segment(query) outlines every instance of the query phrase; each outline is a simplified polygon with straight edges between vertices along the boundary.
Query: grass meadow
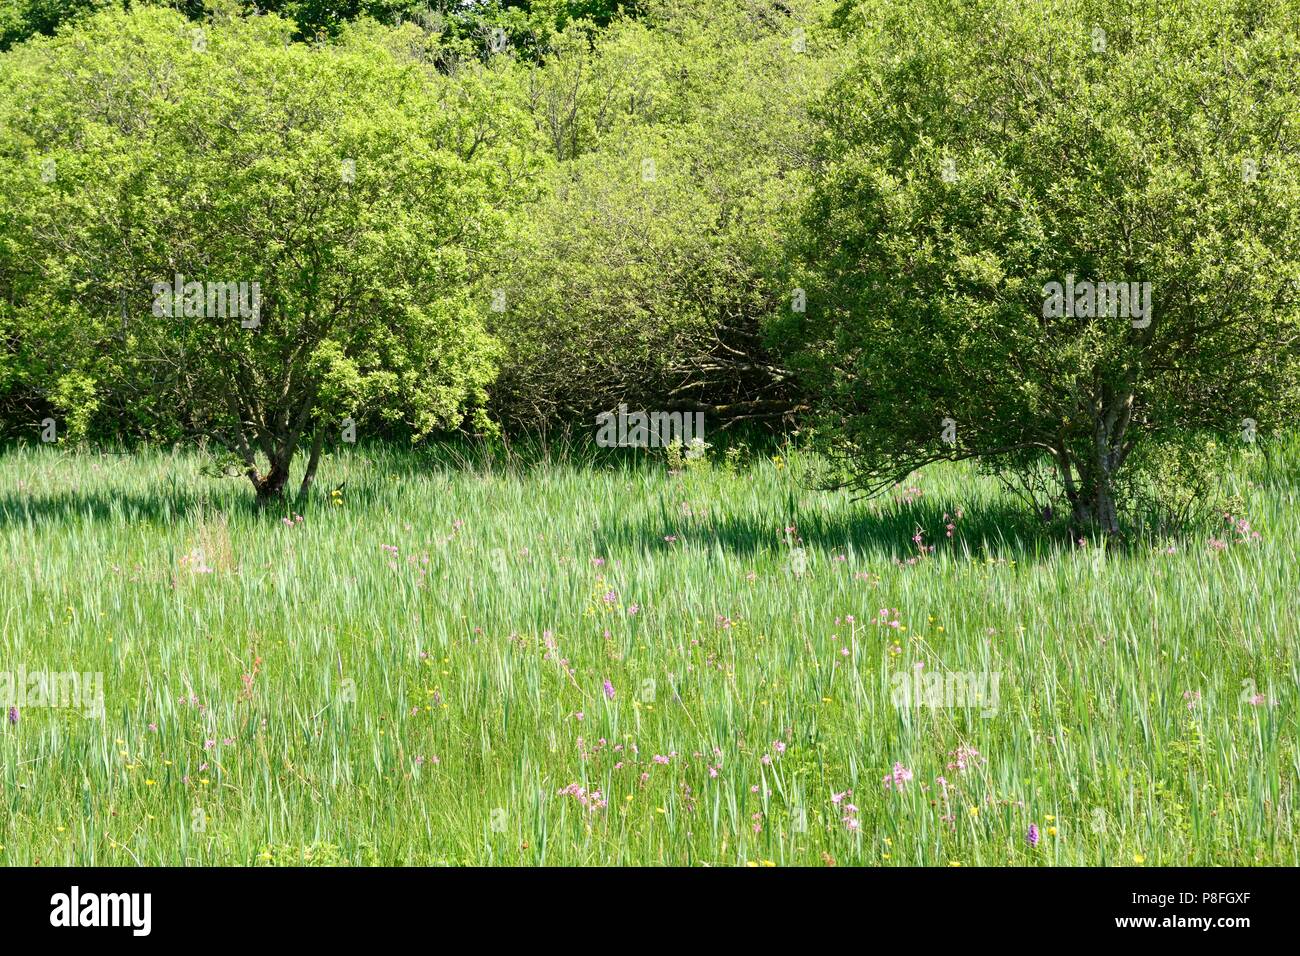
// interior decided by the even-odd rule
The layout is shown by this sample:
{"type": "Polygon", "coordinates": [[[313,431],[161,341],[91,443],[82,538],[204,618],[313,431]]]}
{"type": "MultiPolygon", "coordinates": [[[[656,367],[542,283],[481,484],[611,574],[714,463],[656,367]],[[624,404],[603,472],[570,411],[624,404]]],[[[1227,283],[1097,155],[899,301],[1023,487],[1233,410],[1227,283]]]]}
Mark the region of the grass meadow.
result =
{"type": "Polygon", "coordinates": [[[102,674],[103,710],[26,703],[0,726],[0,862],[12,865],[964,865],[1297,865],[1297,554],[1296,443],[1271,454],[1241,453],[1229,477],[1259,538],[1224,525],[1110,552],[1044,529],[991,479],[964,465],[934,466],[876,502],[815,490],[809,460],[790,450],[669,471],[661,454],[598,464],[574,455],[519,461],[450,449],[348,448],[326,458],[311,501],[259,513],[245,481],[211,476],[198,452],[113,454],[20,445],[0,454],[0,671],[102,674]],[[986,681],[982,700],[898,696],[898,688],[932,688],[934,675],[986,681]]]}

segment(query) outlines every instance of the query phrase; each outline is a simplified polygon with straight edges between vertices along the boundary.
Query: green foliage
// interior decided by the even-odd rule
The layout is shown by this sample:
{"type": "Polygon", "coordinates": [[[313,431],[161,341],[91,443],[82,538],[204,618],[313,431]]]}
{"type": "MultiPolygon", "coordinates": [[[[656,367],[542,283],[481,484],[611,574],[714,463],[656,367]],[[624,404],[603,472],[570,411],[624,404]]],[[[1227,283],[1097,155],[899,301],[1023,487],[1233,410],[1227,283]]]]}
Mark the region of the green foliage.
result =
{"type": "Polygon", "coordinates": [[[759,317],[789,300],[779,265],[783,231],[805,194],[811,133],[808,110],[832,76],[834,46],[816,33],[820,4],[767,5],[741,11],[698,4],[664,3],[651,8],[644,21],[616,23],[590,45],[580,28],[561,32],[528,76],[529,108],[554,157],[542,200],[528,210],[500,272],[508,309],[494,323],[511,355],[497,392],[496,407],[505,419],[534,425],[572,420],[626,401],[643,408],[704,408],[722,418],[779,416],[793,408],[791,376],[773,361],[760,336],[759,317]],[[797,28],[810,35],[804,49],[794,49],[797,28]]]}
{"type": "Polygon", "coordinates": [[[0,0],[0,50],[5,50],[14,44],[39,33],[50,35],[63,23],[82,15],[109,6],[121,7],[121,0],[0,0]]]}
{"type": "Polygon", "coordinates": [[[501,28],[515,50],[529,57],[538,56],[551,33],[572,23],[583,23],[591,27],[604,27],[620,16],[635,17],[642,14],[647,4],[641,0],[478,0],[470,5],[458,0],[0,0],[0,51],[37,35],[51,35],[58,29],[98,10],[155,7],[173,9],[196,21],[242,15],[276,14],[295,23],[294,38],[301,41],[315,41],[337,37],[347,24],[366,17],[387,25],[414,23],[441,36],[450,46],[465,43],[467,49],[486,55],[491,31],[501,28]]]}
{"type": "Polygon", "coordinates": [[[477,0],[469,5],[461,0],[227,0],[233,3],[241,3],[245,11],[275,12],[296,22],[298,39],[318,39],[337,36],[347,22],[366,17],[391,26],[410,21],[440,33],[448,42],[467,41],[477,53],[488,55],[490,34],[493,30],[502,29],[512,48],[530,58],[538,56],[552,32],[576,21],[603,27],[620,15],[637,16],[645,5],[637,0],[477,0]]]}
{"type": "Polygon", "coordinates": [[[1160,442],[1188,428],[1234,435],[1248,416],[1266,433],[1293,411],[1300,272],[1300,169],[1296,155],[1300,108],[1294,81],[1300,58],[1296,3],[1203,0],[1171,9],[1159,3],[1068,0],[1033,6],[995,0],[969,3],[928,0],[915,4],[861,3],[846,21],[859,46],[825,105],[819,179],[799,236],[811,283],[808,312],[777,325],[774,333],[798,345],[797,363],[824,399],[826,436],[847,457],[847,481],[880,492],[927,462],[949,457],[986,456],[1016,470],[1050,459],[1077,523],[1117,530],[1114,485],[1138,439],[1160,442]],[[1055,316],[1044,312],[1046,285],[1067,279],[1151,283],[1153,315],[1145,327],[1119,317],[1055,316]],[[955,446],[943,443],[944,418],[955,420],[955,446]],[[1258,178],[1244,176],[1247,160],[1257,162],[1258,178]]]}
{"type": "Polygon", "coordinates": [[[1150,442],[1138,446],[1121,485],[1123,497],[1130,501],[1136,525],[1159,535],[1167,535],[1182,529],[1220,530],[1224,514],[1242,514],[1240,498],[1224,479],[1235,471],[1232,453],[1227,445],[1210,435],[1189,433],[1165,435],[1161,442],[1150,442]]]}
{"type": "Polygon", "coordinates": [[[230,12],[237,11],[242,0],[0,0],[0,52],[35,35],[52,35],[63,26],[75,23],[89,14],[102,10],[128,10],[132,8],[157,7],[174,9],[192,18],[199,18],[206,14],[219,11],[230,12]]]}
{"type": "MultiPolygon", "coordinates": [[[[457,83],[392,51],[391,35],[358,28],[328,46],[286,45],[290,24],[270,16],[211,25],[201,33],[170,11],[97,16],[87,32],[29,44],[10,53],[0,105],[0,131],[11,146],[0,169],[0,213],[5,223],[0,265],[12,292],[2,320],[19,334],[13,363],[30,384],[58,382],[75,372],[96,386],[50,392],[57,404],[108,393],[116,400],[100,410],[162,431],[175,425],[215,437],[252,460],[259,451],[282,483],[298,441],[361,411],[404,422],[416,436],[458,424],[467,407],[483,405],[494,352],[480,320],[487,308],[472,295],[479,260],[500,235],[513,179],[528,165],[521,126],[485,71],[457,83]],[[260,320],[248,328],[246,315],[214,315],[210,298],[202,314],[160,314],[158,284],[178,274],[198,282],[257,282],[261,290],[260,320]]],[[[68,415],[89,415],[84,403],[61,406],[68,415]]]]}

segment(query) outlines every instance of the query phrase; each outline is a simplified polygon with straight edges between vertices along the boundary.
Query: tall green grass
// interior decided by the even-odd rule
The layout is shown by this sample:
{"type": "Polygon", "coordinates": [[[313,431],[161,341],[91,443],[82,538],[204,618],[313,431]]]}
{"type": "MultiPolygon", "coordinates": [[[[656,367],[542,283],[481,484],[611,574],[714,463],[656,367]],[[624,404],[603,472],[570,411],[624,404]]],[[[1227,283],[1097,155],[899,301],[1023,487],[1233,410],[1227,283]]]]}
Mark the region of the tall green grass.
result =
{"type": "Polygon", "coordinates": [[[935,467],[879,503],[816,491],[799,455],[669,472],[652,456],[599,467],[570,458],[514,467],[471,456],[357,449],[322,463],[322,490],[300,511],[258,512],[245,482],[205,476],[198,455],[142,452],[129,456],[25,447],[0,455],[0,671],[102,672],[105,714],[27,706],[0,730],[0,861],[9,864],[441,864],[1296,865],[1298,515],[1289,448],[1239,461],[1231,479],[1262,539],[1244,543],[1226,526],[1112,552],[1043,530],[990,480],[963,466],[935,467]],[[999,674],[997,706],[897,707],[891,675],[921,673],[999,674]],[[899,789],[882,783],[897,763],[912,775],[899,789]],[[960,747],[979,752],[953,768],[960,747]]]}

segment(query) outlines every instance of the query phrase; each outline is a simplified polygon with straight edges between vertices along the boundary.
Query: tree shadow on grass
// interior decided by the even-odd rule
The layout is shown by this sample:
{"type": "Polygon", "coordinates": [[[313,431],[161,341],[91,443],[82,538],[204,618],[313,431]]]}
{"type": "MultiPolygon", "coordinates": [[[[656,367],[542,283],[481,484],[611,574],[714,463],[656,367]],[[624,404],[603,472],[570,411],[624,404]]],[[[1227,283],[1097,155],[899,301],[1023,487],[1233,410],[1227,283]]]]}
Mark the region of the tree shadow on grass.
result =
{"type": "MultiPolygon", "coordinates": [[[[190,522],[217,515],[242,516],[272,524],[291,514],[329,507],[329,492],[316,487],[305,503],[292,494],[276,501],[259,503],[250,488],[236,489],[215,484],[210,492],[159,484],[156,489],[144,492],[114,492],[110,490],[49,492],[45,491],[22,492],[10,490],[0,493],[0,530],[29,524],[55,526],[72,522],[115,522],[161,526],[190,522]]],[[[347,502],[364,505],[383,496],[383,489],[367,485],[347,490],[347,502]]]]}
{"type": "Polygon", "coordinates": [[[774,511],[762,510],[711,515],[701,519],[679,518],[665,509],[636,521],[611,521],[597,528],[593,538],[599,554],[626,550],[654,550],[685,543],[716,546],[729,552],[749,556],[791,548],[784,529],[792,524],[797,530],[799,547],[832,555],[846,552],[878,559],[906,561],[919,556],[921,547],[935,546],[936,552],[1012,558],[1022,563],[1045,560],[1072,548],[1066,523],[1059,519],[1049,522],[1013,501],[994,501],[966,507],[961,518],[954,518],[958,506],[937,501],[922,501],[877,508],[863,506],[831,512],[805,510],[793,520],[783,519],[774,511]],[[953,523],[953,537],[947,537],[947,524],[953,523]],[[919,544],[913,537],[921,532],[919,544]]]}
{"type": "Polygon", "coordinates": [[[202,495],[161,489],[150,493],[114,493],[106,491],[78,492],[6,492],[0,495],[0,528],[29,524],[42,525],[82,521],[98,522],[119,521],[130,523],[168,524],[187,519],[205,508],[215,508],[215,502],[202,495]]]}

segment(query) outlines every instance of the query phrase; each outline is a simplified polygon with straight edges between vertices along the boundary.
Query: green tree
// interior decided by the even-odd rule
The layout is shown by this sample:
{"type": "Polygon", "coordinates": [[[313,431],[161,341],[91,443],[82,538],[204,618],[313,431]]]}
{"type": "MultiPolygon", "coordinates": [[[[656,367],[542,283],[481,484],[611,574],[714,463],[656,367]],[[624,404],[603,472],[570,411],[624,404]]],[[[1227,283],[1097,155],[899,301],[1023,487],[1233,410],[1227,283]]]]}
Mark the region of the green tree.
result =
{"type": "Polygon", "coordinates": [[[127,10],[133,7],[157,6],[175,9],[192,18],[197,18],[215,10],[233,11],[242,0],[0,0],[0,52],[35,35],[51,35],[60,28],[98,10],[109,9],[127,10]]]}
{"type": "Polygon", "coordinates": [[[625,401],[653,408],[703,410],[715,420],[777,419],[798,407],[797,391],[789,371],[775,363],[761,335],[760,316],[789,305],[792,290],[779,263],[782,241],[806,188],[811,129],[807,110],[833,77],[834,47],[818,29],[824,3],[759,4],[740,10],[688,0],[649,3],[643,20],[616,22],[590,42],[581,24],[557,34],[541,63],[527,67],[527,107],[555,162],[545,181],[544,197],[528,211],[506,253],[501,282],[506,308],[492,319],[510,354],[494,397],[502,418],[537,426],[585,416],[625,401]]]}
{"type": "Polygon", "coordinates": [[[1249,418],[1263,434],[1293,408],[1300,293],[1300,197],[1297,3],[1238,0],[1197,0],[1171,8],[1149,0],[1055,0],[1030,6],[1005,0],[925,0],[903,6],[871,0],[845,16],[859,47],[823,108],[818,181],[798,237],[810,275],[808,311],[774,323],[822,401],[822,431],[845,459],[844,482],[874,494],[935,459],[975,457],[1022,477],[1049,461],[1077,526],[1119,532],[1121,478],[1137,443],[1171,441],[1189,429],[1236,435],[1249,418]],[[1119,293],[1139,294],[1130,315],[1119,293]],[[1146,290],[1151,311],[1139,315],[1146,290]]]}
{"type": "Polygon", "coordinates": [[[376,26],[345,30],[338,43],[315,47],[288,42],[292,24],[271,15],[201,27],[165,10],[101,14],[77,31],[10,50],[0,82],[0,280],[6,291],[0,328],[9,330],[8,375],[45,390],[74,424],[96,414],[132,419],[143,428],[174,420],[233,449],[261,498],[281,495],[300,445],[311,448],[301,490],[310,486],[324,441],[350,415],[404,422],[416,436],[456,424],[485,401],[495,347],[482,326],[486,305],[473,294],[485,251],[499,240],[513,181],[525,174],[531,152],[497,80],[481,66],[454,81],[405,55],[411,36],[376,26]],[[182,276],[179,303],[167,290],[182,276]]]}

